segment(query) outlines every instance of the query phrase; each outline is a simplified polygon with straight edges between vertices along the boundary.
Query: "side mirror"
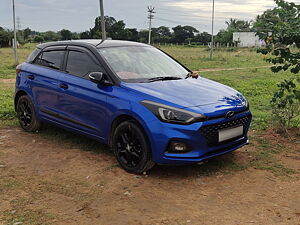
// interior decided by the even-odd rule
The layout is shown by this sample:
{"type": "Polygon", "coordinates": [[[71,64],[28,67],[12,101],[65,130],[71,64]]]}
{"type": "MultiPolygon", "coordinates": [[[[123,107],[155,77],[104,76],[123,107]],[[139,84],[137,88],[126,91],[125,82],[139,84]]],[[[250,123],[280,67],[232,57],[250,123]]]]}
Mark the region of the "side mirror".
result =
{"type": "Polygon", "coordinates": [[[101,84],[105,86],[111,86],[113,85],[108,79],[106,75],[101,72],[91,72],[89,75],[89,79],[93,82],[99,84],[101,84]]]}
{"type": "Polygon", "coordinates": [[[89,78],[92,82],[96,83],[100,83],[102,82],[104,77],[102,72],[92,72],[89,74],[89,78]]]}

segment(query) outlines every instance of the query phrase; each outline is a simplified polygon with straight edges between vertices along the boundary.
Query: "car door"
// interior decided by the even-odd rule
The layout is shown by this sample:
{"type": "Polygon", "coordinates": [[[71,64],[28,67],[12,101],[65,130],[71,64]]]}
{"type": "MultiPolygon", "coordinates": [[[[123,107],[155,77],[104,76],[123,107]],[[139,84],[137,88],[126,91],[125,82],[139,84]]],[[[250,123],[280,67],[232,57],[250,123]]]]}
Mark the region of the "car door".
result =
{"type": "Polygon", "coordinates": [[[107,114],[106,104],[107,100],[107,93],[111,91],[112,87],[102,86],[91,81],[89,79],[88,75],[92,72],[105,72],[103,68],[92,52],[84,48],[78,47],[71,47],[69,46],[66,54],[65,73],[61,74],[59,78],[60,85],[59,102],[60,102],[59,109],[62,118],[64,118],[66,124],[83,132],[94,135],[101,138],[103,137],[103,130],[105,126],[107,114]]]}
{"type": "Polygon", "coordinates": [[[59,46],[55,47],[50,47],[46,48],[41,52],[27,69],[28,73],[27,75],[28,81],[32,91],[34,101],[36,106],[38,107],[39,113],[44,119],[52,120],[56,120],[55,114],[57,113],[59,105],[60,104],[58,99],[59,85],[58,78],[60,75],[63,65],[66,46],[59,46]]]}

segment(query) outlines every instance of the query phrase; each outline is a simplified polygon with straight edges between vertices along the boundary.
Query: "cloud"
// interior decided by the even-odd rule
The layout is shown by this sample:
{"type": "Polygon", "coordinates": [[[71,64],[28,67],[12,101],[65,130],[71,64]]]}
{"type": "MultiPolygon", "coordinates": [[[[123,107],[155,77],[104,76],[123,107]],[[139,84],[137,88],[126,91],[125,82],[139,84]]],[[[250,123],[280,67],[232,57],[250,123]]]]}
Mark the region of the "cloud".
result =
{"type": "MultiPolygon", "coordinates": [[[[119,20],[123,20],[128,27],[136,27],[139,29],[147,29],[148,25],[147,14],[147,5],[153,5],[157,12],[154,19],[154,26],[159,26],[164,25],[169,27],[173,27],[178,24],[195,26],[199,31],[209,31],[211,26],[211,18],[212,0],[104,0],[105,9],[106,15],[112,16],[119,20]]],[[[95,17],[99,15],[99,0],[16,0],[16,11],[21,20],[21,24],[22,28],[30,27],[35,30],[43,31],[50,30],[59,30],[65,28],[74,31],[83,31],[93,27],[95,17]]],[[[253,19],[267,9],[275,7],[274,0],[215,0],[216,20],[216,31],[225,27],[225,21],[231,18],[245,19],[249,20],[253,19]]],[[[12,28],[11,0],[1,0],[0,15],[0,26],[12,28]]],[[[300,0],[293,1],[300,4],[300,0]]]]}

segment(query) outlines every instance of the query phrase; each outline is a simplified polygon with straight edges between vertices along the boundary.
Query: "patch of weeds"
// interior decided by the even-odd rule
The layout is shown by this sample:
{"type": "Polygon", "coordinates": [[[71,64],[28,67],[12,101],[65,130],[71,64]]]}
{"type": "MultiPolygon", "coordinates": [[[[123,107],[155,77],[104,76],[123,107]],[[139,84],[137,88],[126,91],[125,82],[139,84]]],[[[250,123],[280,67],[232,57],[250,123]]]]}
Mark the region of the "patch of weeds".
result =
{"type": "Polygon", "coordinates": [[[64,180],[63,184],[56,183],[48,181],[42,181],[40,182],[39,191],[43,193],[49,192],[59,194],[67,197],[71,197],[77,199],[83,199],[91,193],[86,193],[81,190],[89,189],[89,185],[86,183],[72,179],[67,179],[69,180],[64,180]]]}
{"type": "Polygon", "coordinates": [[[108,165],[110,166],[105,167],[102,169],[97,171],[97,173],[102,174],[106,172],[110,171],[115,168],[119,167],[119,164],[111,164],[113,165],[108,165]]]}
{"type": "Polygon", "coordinates": [[[0,120],[0,128],[15,127],[19,126],[19,123],[17,118],[13,119],[3,120],[0,120]]]}
{"type": "Polygon", "coordinates": [[[15,178],[7,176],[1,176],[0,179],[1,180],[0,185],[0,193],[7,192],[5,191],[13,190],[20,187],[21,185],[15,178]]]}
{"type": "Polygon", "coordinates": [[[220,172],[220,171],[225,173],[228,174],[235,172],[242,171],[248,168],[248,166],[247,164],[243,164],[235,160],[234,153],[231,153],[231,154],[212,159],[200,167],[199,172],[200,175],[209,176],[214,175],[218,172],[220,172]]]}
{"type": "Polygon", "coordinates": [[[6,220],[5,225],[12,225],[16,223],[28,224],[33,225],[46,225],[51,223],[49,222],[55,218],[55,217],[49,213],[42,209],[38,209],[36,210],[27,210],[20,212],[18,212],[18,211],[12,214],[13,213],[6,212],[6,216],[5,214],[6,220]]]}
{"type": "Polygon", "coordinates": [[[297,171],[291,168],[289,168],[277,162],[270,162],[268,163],[255,163],[254,166],[257,169],[266,170],[270,171],[276,176],[287,176],[299,173],[297,171]]]}
{"type": "Polygon", "coordinates": [[[255,68],[250,70],[252,74],[253,73],[257,73],[259,71],[257,70],[259,69],[255,68]]]}
{"type": "Polygon", "coordinates": [[[255,168],[258,169],[271,171],[275,176],[287,176],[298,173],[297,172],[297,171],[293,169],[289,168],[282,164],[281,164],[280,160],[276,157],[277,154],[281,152],[285,149],[281,144],[275,145],[276,146],[270,144],[267,139],[260,137],[256,137],[252,139],[254,139],[256,143],[254,143],[256,149],[257,150],[252,152],[252,156],[254,160],[252,160],[249,164],[250,166],[255,168]]]}

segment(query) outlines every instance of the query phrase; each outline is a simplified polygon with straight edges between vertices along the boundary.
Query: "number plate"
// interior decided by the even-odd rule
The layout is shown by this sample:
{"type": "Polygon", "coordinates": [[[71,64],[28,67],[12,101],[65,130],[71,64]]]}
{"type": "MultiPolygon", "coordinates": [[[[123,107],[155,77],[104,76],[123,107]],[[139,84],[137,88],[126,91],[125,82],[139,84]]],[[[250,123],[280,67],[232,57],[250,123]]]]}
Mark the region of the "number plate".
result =
{"type": "Polygon", "coordinates": [[[242,136],[243,134],[244,129],[243,126],[241,126],[237,127],[228,129],[220,130],[219,133],[219,142],[223,142],[224,141],[229,140],[236,137],[242,136]]]}

